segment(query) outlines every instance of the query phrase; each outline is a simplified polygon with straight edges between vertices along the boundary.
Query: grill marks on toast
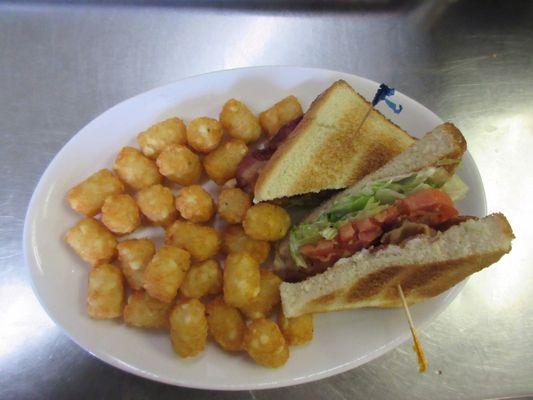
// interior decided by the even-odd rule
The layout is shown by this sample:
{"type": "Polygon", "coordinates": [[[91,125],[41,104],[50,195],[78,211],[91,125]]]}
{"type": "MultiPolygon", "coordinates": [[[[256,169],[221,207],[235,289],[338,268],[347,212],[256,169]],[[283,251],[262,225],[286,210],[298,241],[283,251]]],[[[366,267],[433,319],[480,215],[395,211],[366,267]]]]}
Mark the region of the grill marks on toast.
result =
{"type": "Polygon", "coordinates": [[[331,310],[331,305],[340,304],[342,309],[351,308],[352,303],[358,307],[373,306],[384,308],[403,307],[396,285],[401,285],[408,304],[413,304],[428,298],[434,297],[452,287],[470,275],[496,262],[504,255],[500,252],[495,252],[479,257],[475,256],[444,262],[425,265],[406,265],[389,267],[372,273],[357,281],[352,287],[345,290],[337,290],[314,300],[304,309],[303,314],[331,310]]]}
{"type": "Polygon", "coordinates": [[[360,301],[366,299],[378,296],[382,293],[384,288],[389,287],[395,287],[397,286],[396,282],[399,276],[403,273],[403,269],[400,267],[391,267],[370,274],[355,283],[352,287],[348,289],[345,295],[346,300],[350,302],[360,301]]]}
{"type": "Polygon", "coordinates": [[[338,290],[340,291],[335,291],[331,293],[327,294],[312,301],[311,306],[314,307],[320,308],[321,305],[328,305],[333,303],[343,296],[345,292],[338,290]]]}

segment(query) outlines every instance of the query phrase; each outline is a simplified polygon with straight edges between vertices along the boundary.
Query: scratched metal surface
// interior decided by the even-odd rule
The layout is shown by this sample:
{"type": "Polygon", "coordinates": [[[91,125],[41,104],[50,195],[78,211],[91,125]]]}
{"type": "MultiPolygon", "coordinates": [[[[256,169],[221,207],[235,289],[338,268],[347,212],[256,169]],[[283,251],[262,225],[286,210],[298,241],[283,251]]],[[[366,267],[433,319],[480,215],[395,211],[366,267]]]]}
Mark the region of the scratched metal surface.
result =
{"type": "Polygon", "coordinates": [[[533,194],[533,95],[533,2],[524,1],[430,1],[422,3],[407,1],[312,3],[297,2],[287,9],[277,3],[258,2],[191,5],[161,1],[153,3],[91,2],[81,5],[47,2],[0,3],[0,307],[2,319],[0,331],[0,398],[38,399],[103,398],[271,399],[465,398],[470,399],[533,395],[533,242],[530,200],[533,194]],[[25,209],[41,173],[57,151],[82,126],[115,103],[143,91],[194,74],[227,68],[269,64],[294,64],[342,70],[390,83],[463,129],[486,185],[489,211],[502,210],[509,218],[517,236],[513,252],[495,267],[473,276],[455,302],[420,335],[431,367],[425,375],[418,375],[410,345],[405,345],[364,366],[332,378],[302,386],[261,392],[219,393],[176,388],[144,380],[105,365],[76,346],[48,318],[32,294],[21,251],[21,236],[25,209]]]}

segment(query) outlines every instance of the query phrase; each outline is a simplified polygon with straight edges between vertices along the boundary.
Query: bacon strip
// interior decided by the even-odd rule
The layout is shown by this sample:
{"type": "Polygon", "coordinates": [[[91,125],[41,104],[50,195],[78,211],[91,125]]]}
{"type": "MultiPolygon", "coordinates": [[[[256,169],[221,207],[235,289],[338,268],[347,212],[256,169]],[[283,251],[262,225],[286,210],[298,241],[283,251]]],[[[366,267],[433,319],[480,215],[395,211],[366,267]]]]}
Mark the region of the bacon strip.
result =
{"type": "Polygon", "coordinates": [[[406,220],[398,227],[386,233],[381,237],[380,242],[381,244],[388,245],[389,244],[398,245],[402,243],[408,239],[420,235],[424,235],[435,236],[437,233],[437,231],[426,224],[413,222],[406,220]]]}
{"type": "Polygon", "coordinates": [[[280,145],[290,136],[302,118],[302,115],[292,120],[280,128],[276,135],[267,143],[265,147],[255,150],[246,155],[238,166],[236,174],[237,186],[242,189],[252,194],[252,192],[260,172],[266,163],[272,156],[280,145]]]}

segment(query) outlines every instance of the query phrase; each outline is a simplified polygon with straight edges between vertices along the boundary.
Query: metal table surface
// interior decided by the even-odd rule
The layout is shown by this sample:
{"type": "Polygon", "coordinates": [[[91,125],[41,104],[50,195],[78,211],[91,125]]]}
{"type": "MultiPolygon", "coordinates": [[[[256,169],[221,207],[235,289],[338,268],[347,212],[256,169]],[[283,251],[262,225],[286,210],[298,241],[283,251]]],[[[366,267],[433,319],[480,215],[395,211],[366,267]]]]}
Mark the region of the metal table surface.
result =
{"type": "Polygon", "coordinates": [[[533,195],[533,95],[533,1],[440,1],[296,2],[291,6],[262,2],[187,3],[179,2],[91,2],[73,5],[67,2],[0,3],[0,308],[3,312],[0,333],[0,399],[27,399],[114,398],[260,399],[477,398],[515,397],[533,395],[533,235],[529,196],[533,195]],[[389,83],[459,126],[466,136],[485,183],[489,211],[502,210],[509,218],[517,236],[513,251],[497,265],[472,277],[454,303],[420,334],[431,366],[427,373],[419,376],[409,343],[355,370],[319,382],[275,390],[236,393],[208,392],[168,386],[138,378],[104,364],[75,345],[49,319],[33,295],[21,248],[22,226],[28,201],[40,176],[53,156],[77,130],[109,107],[130,96],[190,75],[227,68],[271,64],[292,64],[337,69],[389,83]]]}

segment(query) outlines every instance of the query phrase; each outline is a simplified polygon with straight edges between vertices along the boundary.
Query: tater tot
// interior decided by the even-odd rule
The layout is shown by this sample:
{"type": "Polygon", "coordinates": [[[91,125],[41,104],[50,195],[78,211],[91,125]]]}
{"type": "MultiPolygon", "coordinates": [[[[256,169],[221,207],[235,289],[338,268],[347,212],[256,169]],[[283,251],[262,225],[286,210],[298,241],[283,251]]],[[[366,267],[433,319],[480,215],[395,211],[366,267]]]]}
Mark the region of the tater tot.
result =
{"type": "Polygon", "coordinates": [[[122,273],[120,269],[110,264],[100,264],[92,268],[89,274],[87,302],[87,311],[90,317],[97,319],[108,319],[120,317],[124,306],[125,293],[122,273]]]}
{"type": "Polygon", "coordinates": [[[289,345],[297,345],[307,343],[313,339],[313,314],[307,314],[292,318],[286,318],[281,311],[278,316],[278,323],[283,334],[289,345]]]}
{"type": "Polygon", "coordinates": [[[181,188],[175,202],[176,208],[184,219],[194,222],[206,222],[211,219],[211,218],[215,212],[215,206],[210,194],[201,186],[197,185],[192,185],[187,187],[181,188]]]}
{"type": "Polygon", "coordinates": [[[248,209],[243,223],[243,227],[246,234],[254,239],[259,240],[276,241],[282,239],[286,234],[291,224],[290,216],[283,208],[269,203],[261,203],[255,205],[248,209]]]}
{"type": "Polygon", "coordinates": [[[177,303],[171,312],[170,317],[170,332],[172,345],[175,352],[182,357],[191,357],[195,356],[204,350],[208,332],[208,328],[204,305],[198,299],[182,300],[177,303]]]}
{"type": "Polygon", "coordinates": [[[149,239],[132,239],[121,242],[117,245],[118,258],[124,275],[130,287],[135,290],[141,289],[143,284],[143,274],[146,267],[152,258],[155,252],[155,248],[153,242],[149,239]]]}
{"type": "Polygon", "coordinates": [[[240,309],[247,318],[252,319],[265,318],[269,316],[274,306],[280,303],[280,296],[279,287],[282,281],[279,277],[270,271],[265,269],[261,269],[260,274],[260,289],[259,294],[248,303],[240,307],[240,309]]]}
{"type": "Polygon", "coordinates": [[[244,338],[244,347],[247,352],[255,362],[261,365],[274,368],[280,367],[287,362],[289,355],[289,351],[287,343],[276,323],[267,319],[258,319],[251,322],[247,327],[244,338]]]}
{"type": "Polygon", "coordinates": [[[198,299],[208,294],[212,295],[220,293],[222,290],[222,270],[217,260],[208,260],[195,265],[192,265],[180,287],[180,291],[185,297],[198,299]]]}
{"type": "Polygon", "coordinates": [[[78,222],[75,226],[68,230],[65,236],[65,240],[82,259],[92,265],[110,262],[115,256],[117,241],[113,234],[106,229],[100,222],[92,218],[84,218],[78,222]]]}
{"type": "Polygon", "coordinates": [[[187,147],[182,145],[171,145],[161,152],[156,161],[158,167],[161,174],[171,181],[183,185],[190,185],[195,183],[200,179],[202,172],[202,165],[199,157],[187,147]]]}
{"type": "Polygon", "coordinates": [[[122,193],[124,190],[124,186],[120,180],[110,171],[105,168],[89,176],[89,177],[71,189],[67,194],[66,199],[72,209],[87,216],[92,216],[100,212],[100,210],[106,198],[109,196],[122,193]]]}
{"type": "Polygon", "coordinates": [[[221,218],[230,223],[233,224],[241,223],[247,211],[250,207],[252,203],[249,194],[238,188],[226,188],[221,191],[218,197],[218,212],[221,218]]]}
{"type": "Polygon", "coordinates": [[[243,229],[240,225],[230,225],[223,231],[223,240],[222,249],[224,253],[228,254],[232,253],[245,252],[250,254],[260,264],[266,260],[270,251],[270,243],[266,241],[255,240],[246,235],[243,229]]]}
{"type": "Polygon", "coordinates": [[[175,220],[177,216],[177,212],[174,203],[174,197],[171,190],[163,185],[157,184],[141,190],[136,194],[136,200],[142,214],[151,222],[158,225],[167,226],[175,220]]]}
{"type": "Polygon", "coordinates": [[[222,296],[219,296],[208,303],[206,307],[207,317],[209,332],[217,343],[224,349],[230,351],[240,351],[243,347],[243,342],[246,325],[241,315],[237,309],[226,304],[222,296]]]}
{"type": "Polygon", "coordinates": [[[223,285],[224,299],[227,304],[237,307],[246,306],[253,298],[257,296],[260,290],[260,277],[259,264],[252,256],[247,253],[231,253],[226,259],[223,274],[223,285]]]}
{"type": "Polygon", "coordinates": [[[218,148],[208,154],[203,160],[204,168],[211,179],[219,185],[223,185],[229,179],[234,178],[239,164],[248,151],[246,144],[242,140],[232,139],[218,147],[218,148]]]}
{"type": "Polygon", "coordinates": [[[185,125],[181,119],[175,117],[163,121],[152,126],[148,129],[137,136],[138,142],[141,148],[142,153],[149,158],[154,159],[168,146],[172,144],[186,144],[186,129],[185,125]]]}
{"type": "Polygon", "coordinates": [[[183,248],[191,254],[193,261],[198,262],[212,258],[218,253],[221,243],[220,233],[212,227],[199,225],[191,222],[178,220],[173,223],[166,231],[165,236],[165,243],[171,245],[183,248]]]}
{"type": "Polygon", "coordinates": [[[128,300],[123,312],[123,318],[125,323],[132,326],[146,328],[164,329],[169,327],[169,314],[172,306],[171,304],[162,302],[150,296],[143,290],[133,291],[128,298],[128,300]]]}
{"type": "Polygon", "coordinates": [[[223,135],[223,129],[221,124],[217,120],[206,117],[201,117],[192,120],[188,125],[186,133],[188,145],[195,150],[202,153],[208,153],[218,147],[223,135]]]}
{"type": "Polygon", "coordinates": [[[147,266],[143,274],[143,286],[149,295],[163,302],[168,303],[172,302],[176,296],[179,288],[190,266],[190,255],[185,250],[171,246],[163,246],[155,254],[147,266]]]}
{"type": "Polygon", "coordinates": [[[119,153],[114,164],[114,170],[122,181],[131,188],[136,191],[137,191],[161,182],[162,178],[154,162],[145,156],[137,149],[130,147],[124,147],[119,153]]]}
{"type": "Polygon", "coordinates": [[[118,235],[127,234],[132,232],[140,226],[141,222],[139,209],[134,199],[129,194],[120,194],[107,197],[102,207],[102,223],[112,232],[118,235]]]}
{"type": "Polygon", "coordinates": [[[231,136],[237,139],[240,139],[247,143],[255,141],[259,138],[262,133],[258,118],[253,114],[245,104],[235,99],[229,99],[224,105],[219,117],[221,123],[227,133],[231,136]]]}
{"type": "Polygon", "coordinates": [[[296,96],[290,95],[275,104],[267,110],[259,114],[259,119],[260,125],[270,138],[276,134],[282,126],[303,114],[302,108],[296,96]]]}

